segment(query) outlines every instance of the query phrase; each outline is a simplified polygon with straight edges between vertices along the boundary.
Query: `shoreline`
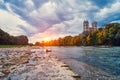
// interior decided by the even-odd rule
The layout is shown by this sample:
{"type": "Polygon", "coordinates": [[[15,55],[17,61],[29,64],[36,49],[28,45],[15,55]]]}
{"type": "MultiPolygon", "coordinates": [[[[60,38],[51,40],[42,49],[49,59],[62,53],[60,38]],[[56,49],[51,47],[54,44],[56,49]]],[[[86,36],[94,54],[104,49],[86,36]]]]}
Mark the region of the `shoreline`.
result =
{"type": "Polygon", "coordinates": [[[5,56],[2,58],[1,56],[0,60],[4,58],[3,62],[1,63],[5,63],[4,68],[2,64],[0,66],[1,66],[0,69],[1,70],[0,73],[0,79],[3,80],[80,80],[80,76],[71,70],[69,66],[60,60],[55,56],[51,55],[50,53],[46,53],[40,49],[24,48],[4,48],[2,49],[1,47],[0,51],[0,55],[5,56]],[[9,63],[5,62],[7,61],[11,63],[9,63]],[[11,60],[12,59],[14,60],[11,60]],[[5,68],[6,67],[8,68],[5,68]]]}

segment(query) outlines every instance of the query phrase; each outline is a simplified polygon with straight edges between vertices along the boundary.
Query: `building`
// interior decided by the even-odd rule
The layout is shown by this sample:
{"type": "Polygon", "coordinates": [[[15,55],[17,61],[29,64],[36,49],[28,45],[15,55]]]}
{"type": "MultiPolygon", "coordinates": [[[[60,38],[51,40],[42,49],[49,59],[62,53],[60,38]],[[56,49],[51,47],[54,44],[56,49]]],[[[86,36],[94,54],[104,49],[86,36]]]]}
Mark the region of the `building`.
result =
{"type": "Polygon", "coordinates": [[[83,33],[89,33],[93,31],[97,30],[97,22],[93,21],[95,22],[92,22],[92,27],[89,27],[89,22],[87,20],[83,22],[83,33]]]}
{"type": "Polygon", "coordinates": [[[84,32],[90,31],[89,30],[89,22],[88,21],[84,21],[83,24],[83,28],[84,32]]]}

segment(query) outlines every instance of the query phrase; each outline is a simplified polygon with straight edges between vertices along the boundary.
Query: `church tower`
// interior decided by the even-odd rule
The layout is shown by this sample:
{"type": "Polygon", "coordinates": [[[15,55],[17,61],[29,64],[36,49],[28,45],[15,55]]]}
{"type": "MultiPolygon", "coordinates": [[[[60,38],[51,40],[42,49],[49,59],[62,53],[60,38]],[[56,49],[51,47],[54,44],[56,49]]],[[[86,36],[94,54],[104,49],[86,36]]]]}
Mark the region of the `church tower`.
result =
{"type": "Polygon", "coordinates": [[[95,22],[92,22],[92,27],[94,31],[97,30],[97,22],[93,21],[95,22]]]}
{"type": "Polygon", "coordinates": [[[88,21],[84,21],[83,24],[83,28],[84,32],[88,32],[89,30],[89,22],[88,21]]]}

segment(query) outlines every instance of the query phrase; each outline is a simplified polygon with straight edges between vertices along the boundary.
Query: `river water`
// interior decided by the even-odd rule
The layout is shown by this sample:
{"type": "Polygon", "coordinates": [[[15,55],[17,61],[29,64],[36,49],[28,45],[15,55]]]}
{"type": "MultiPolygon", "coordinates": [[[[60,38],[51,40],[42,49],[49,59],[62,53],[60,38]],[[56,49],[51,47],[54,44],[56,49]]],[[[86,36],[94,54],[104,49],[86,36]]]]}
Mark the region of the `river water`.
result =
{"type": "Polygon", "coordinates": [[[70,66],[70,68],[81,76],[81,80],[120,80],[120,47],[112,47],[108,48],[98,47],[45,47],[52,50],[51,54],[54,54],[55,55],[63,61],[70,66]]]}

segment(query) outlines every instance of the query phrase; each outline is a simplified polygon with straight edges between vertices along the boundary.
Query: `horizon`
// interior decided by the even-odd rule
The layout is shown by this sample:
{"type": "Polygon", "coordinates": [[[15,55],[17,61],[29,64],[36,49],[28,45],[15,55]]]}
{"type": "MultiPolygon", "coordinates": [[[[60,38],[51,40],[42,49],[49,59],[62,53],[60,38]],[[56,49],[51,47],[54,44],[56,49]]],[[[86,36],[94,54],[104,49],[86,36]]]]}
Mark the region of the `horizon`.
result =
{"type": "Polygon", "coordinates": [[[120,12],[119,8],[120,2],[119,0],[99,0],[101,1],[93,0],[92,1],[90,0],[81,1],[75,0],[38,0],[24,0],[26,1],[18,0],[0,0],[0,28],[11,35],[16,36],[21,35],[25,35],[28,37],[29,41],[29,43],[34,43],[38,41],[46,40],[47,41],[55,39],[69,35],[73,36],[78,34],[82,33],[83,29],[83,22],[84,20],[88,20],[90,25],[92,23],[90,22],[97,21],[98,23],[98,27],[101,27],[108,23],[116,22],[120,22],[120,15],[119,17],[120,12]]]}

